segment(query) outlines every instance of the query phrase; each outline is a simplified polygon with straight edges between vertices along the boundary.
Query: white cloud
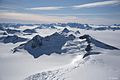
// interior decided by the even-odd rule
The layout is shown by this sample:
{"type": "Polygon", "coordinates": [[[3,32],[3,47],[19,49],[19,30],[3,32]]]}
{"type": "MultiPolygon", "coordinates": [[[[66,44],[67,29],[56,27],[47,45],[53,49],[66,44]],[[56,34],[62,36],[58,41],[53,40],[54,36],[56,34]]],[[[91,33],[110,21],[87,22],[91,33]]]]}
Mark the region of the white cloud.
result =
{"type": "Polygon", "coordinates": [[[97,7],[111,5],[115,5],[120,4],[120,0],[110,0],[108,1],[96,2],[84,4],[77,5],[71,6],[62,7],[56,6],[40,7],[26,8],[26,10],[41,10],[45,11],[50,10],[59,10],[65,8],[71,8],[71,7],[79,9],[80,8],[84,8],[97,7]]]}
{"type": "Polygon", "coordinates": [[[15,22],[20,21],[18,22],[27,23],[65,23],[72,22],[83,23],[94,24],[92,23],[97,24],[109,24],[120,23],[120,20],[111,19],[103,18],[104,17],[100,18],[102,17],[93,18],[87,17],[89,16],[84,17],[70,16],[65,16],[67,15],[63,16],[65,15],[57,16],[58,15],[54,16],[50,15],[52,16],[48,15],[50,16],[47,15],[35,14],[19,13],[13,12],[12,13],[8,12],[1,12],[0,15],[0,22],[1,20],[8,21],[9,19],[9,22],[13,22],[11,21],[15,22]]]}
{"type": "Polygon", "coordinates": [[[34,8],[25,8],[28,10],[59,10],[65,7],[36,7],[34,8]]]}
{"type": "Polygon", "coordinates": [[[72,6],[75,8],[79,8],[77,9],[81,8],[85,8],[96,7],[109,5],[120,4],[120,0],[111,0],[109,1],[97,2],[84,4],[72,6]]]}
{"type": "Polygon", "coordinates": [[[22,13],[11,12],[13,13],[6,12],[2,12],[1,14],[0,12],[0,18],[3,19],[11,19],[24,21],[28,21],[29,23],[29,21],[38,22],[44,22],[48,23],[49,21],[49,23],[58,22],[68,22],[74,20],[72,21],[76,20],[76,17],[72,16],[62,16],[64,17],[58,16],[52,16],[44,15],[38,14],[40,15],[36,14],[32,14],[22,13]]]}

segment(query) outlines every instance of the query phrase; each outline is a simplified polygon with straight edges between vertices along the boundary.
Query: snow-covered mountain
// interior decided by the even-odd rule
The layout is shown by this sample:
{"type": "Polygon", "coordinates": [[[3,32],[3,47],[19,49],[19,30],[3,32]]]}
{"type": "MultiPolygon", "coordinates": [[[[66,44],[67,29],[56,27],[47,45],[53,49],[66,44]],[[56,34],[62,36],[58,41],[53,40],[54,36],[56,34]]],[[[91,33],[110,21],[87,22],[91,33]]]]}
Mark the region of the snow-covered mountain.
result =
{"type": "Polygon", "coordinates": [[[28,39],[20,37],[16,36],[18,35],[9,36],[10,35],[6,36],[0,37],[0,42],[5,43],[14,43],[14,44],[18,42],[23,42],[27,40],[28,40],[28,39]]]}
{"type": "Polygon", "coordinates": [[[94,38],[88,35],[84,35],[79,37],[81,39],[86,39],[87,43],[89,44],[93,43],[91,44],[94,44],[94,46],[106,49],[115,50],[113,49],[118,49],[119,51],[119,49],[110,45],[109,45],[97,40],[94,38]]]}
{"type": "Polygon", "coordinates": [[[66,28],[61,32],[64,33],[69,33],[70,31],[66,28]]]}
{"type": "Polygon", "coordinates": [[[106,44],[100,41],[95,39],[96,39],[88,35],[84,35],[79,37],[81,39],[86,39],[87,44],[88,43],[87,47],[85,49],[86,52],[88,52],[83,56],[84,59],[86,57],[90,55],[94,55],[94,54],[101,54],[102,52],[101,52],[101,49],[109,49],[109,50],[120,50],[119,48],[116,48],[116,47],[106,44]],[[100,49],[100,48],[102,48],[100,49]],[[98,51],[96,52],[96,51],[98,51]]]}
{"type": "MultiPolygon", "coordinates": [[[[78,70],[75,70],[81,68],[81,66],[88,65],[86,61],[88,61],[90,57],[89,57],[90,55],[99,54],[103,54],[102,52],[104,51],[97,52],[93,51],[95,50],[91,48],[88,48],[89,43],[91,47],[92,46],[93,48],[92,44],[94,44],[94,47],[99,47],[105,49],[113,50],[111,49],[119,50],[118,48],[108,45],[95,39],[88,35],[84,35],[79,37],[81,39],[85,39],[85,41],[81,41],[77,44],[81,44],[79,45],[80,47],[78,48],[82,50],[79,50],[80,53],[75,57],[76,58],[72,60],[72,62],[66,65],[56,69],[52,70],[44,71],[45,72],[38,73],[31,75],[23,80],[34,80],[32,79],[37,80],[62,80],[66,79],[69,80],[68,75],[69,74],[73,74],[71,73],[78,70]],[[87,45],[84,45],[86,41],[87,45]],[[84,48],[83,51],[81,48],[84,48]],[[83,46],[85,47],[82,47],[83,46]]],[[[74,50],[71,46],[71,45],[74,46],[72,45],[76,46],[74,45],[78,46],[75,44],[76,42],[75,40],[74,44],[69,43],[68,45],[68,42],[66,46],[71,47],[72,50],[74,50]]],[[[79,76],[77,74],[77,78],[74,78],[71,80],[75,79],[79,80],[79,76]]],[[[94,75],[89,76],[91,75],[87,75],[87,77],[91,77],[91,76],[95,77],[94,76],[99,76],[99,75],[96,75],[92,76],[94,75]]],[[[89,78],[84,78],[86,79],[82,79],[85,80],[89,80],[89,78]]],[[[107,78],[101,78],[99,79],[98,80],[104,79],[104,80],[107,78]]],[[[94,71],[96,69],[90,68],[91,69],[94,71]]],[[[91,60],[89,64],[91,64],[92,61],[91,60]]],[[[100,75],[101,76],[103,74],[99,73],[100,75]]],[[[94,78],[90,78],[90,80],[93,79],[94,79],[94,78]]],[[[116,79],[118,80],[120,78],[116,79]]],[[[99,49],[101,50],[103,49],[99,49]]],[[[96,74],[98,74],[97,72],[96,74]]],[[[105,75],[104,73],[103,75],[105,75]]],[[[96,79],[97,79],[96,77],[95,78],[96,79]]]]}
{"type": "Polygon", "coordinates": [[[43,29],[48,28],[57,29],[58,27],[57,26],[63,27],[67,27],[76,28],[90,30],[100,30],[98,31],[107,30],[114,30],[112,31],[116,30],[120,30],[120,25],[119,24],[107,25],[102,25],[88,24],[74,23],[58,23],[44,24],[22,24],[8,23],[0,23],[0,30],[3,30],[7,28],[12,29],[17,29],[21,27],[22,26],[26,26],[33,27],[34,25],[35,29],[43,29]]]}
{"type": "MultiPolygon", "coordinates": [[[[89,35],[83,35],[79,37],[79,40],[78,38],[74,38],[71,42],[71,40],[66,42],[64,46],[63,45],[62,50],[66,50],[65,54],[66,53],[71,54],[69,53],[76,54],[77,52],[77,57],[75,59],[74,58],[72,62],[66,65],[56,69],[52,70],[45,71],[40,73],[37,73],[26,78],[24,79],[27,80],[34,80],[32,79],[39,80],[62,80],[66,79],[66,75],[72,72],[73,71],[74,71],[82,65],[86,63],[86,62],[89,58],[90,55],[104,54],[102,50],[119,50],[119,49],[115,47],[102,42],[94,38],[89,35]]],[[[65,28],[62,32],[64,33],[65,31],[66,33],[69,32],[67,28],[65,28]]],[[[57,35],[58,37],[58,32],[57,35]]],[[[47,48],[46,50],[48,50],[47,48]]]]}
{"type": "Polygon", "coordinates": [[[23,49],[27,50],[30,54],[34,56],[34,58],[38,58],[40,56],[44,54],[49,55],[53,53],[58,53],[59,54],[64,52],[64,50],[62,50],[62,45],[63,47],[65,43],[70,40],[74,40],[75,38],[75,36],[71,34],[72,35],[63,35],[67,32],[63,32],[67,29],[66,28],[61,32],[63,33],[57,33],[57,32],[49,36],[43,37],[42,37],[38,35],[34,36],[31,40],[26,43],[22,44],[19,46],[15,48],[14,47],[14,52],[20,50],[18,49],[23,49]]]}
{"type": "Polygon", "coordinates": [[[20,32],[20,30],[10,29],[5,29],[5,31],[9,34],[21,33],[20,32]]]}
{"type": "Polygon", "coordinates": [[[35,33],[37,32],[33,29],[26,29],[22,32],[27,33],[35,33]]]}
{"type": "Polygon", "coordinates": [[[0,31],[0,35],[7,35],[9,34],[5,31],[0,31]]]}
{"type": "MultiPolygon", "coordinates": [[[[62,30],[64,31],[58,32],[60,33],[56,32],[53,34],[49,36],[43,37],[39,35],[34,36],[31,40],[25,43],[20,45],[17,47],[13,49],[13,53],[14,52],[18,51],[22,49],[29,51],[27,52],[30,53],[34,58],[38,58],[40,56],[44,54],[49,55],[53,53],[59,53],[57,54],[66,53],[70,53],[68,54],[72,53],[72,54],[76,52],[81,52],[82,46],[84,46],[83,49],[83,50],[87,51],[91,45],[92,46],[95,48],[95,49],[92,50],[94,50],[97,48],[110,49],[110,50],[115,49],[117,50],[119,48],[114,47],[99,41],[95,39],[88,35],[84,35],[79,37],[79,39],[74,35],[73,34],[69,34],[71,31],[66,28],[64,29],[62,30]],[[82,39],[87,39],[85,40],[80,40],[82,39]]],[[[93,54],[98,54],[96,53],[90,53],[93,54]]]]}
{"type": "Polygon", "coordinates": [[[2,24],[2,29],[0,24],[0,80],[53,80],[104,80],[120,80],[120,68],[119,70],[120,64],[120,41],[119,37],[120,33],[118,29],[114,31],[109,27],[117,27],[120,25],[92,25],[88,24],[72,23],[54,23],[52,24],[2,24]],[[38,33],[28,33],[22,32],[27,29],[32,30],[34,30],[38,33]],[[98,29],[95,29],[100,27],[105,27],[105,30],[96,30],[98,29]],[[8,31],[10,33],[7,33],[7,29],[8,31]],[[16,44],[11,44],[11,43],[15,43],[16,44]],[[9,43],[7,44],[4,43],[9,43]]]}

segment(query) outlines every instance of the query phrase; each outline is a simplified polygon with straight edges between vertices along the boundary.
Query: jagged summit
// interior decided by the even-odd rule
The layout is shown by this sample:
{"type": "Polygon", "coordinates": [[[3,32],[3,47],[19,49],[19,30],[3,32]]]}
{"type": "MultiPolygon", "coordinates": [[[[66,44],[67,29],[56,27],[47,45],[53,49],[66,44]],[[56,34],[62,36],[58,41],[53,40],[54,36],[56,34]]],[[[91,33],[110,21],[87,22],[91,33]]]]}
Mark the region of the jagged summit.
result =
{"type": "Polygon", "coordinates": [[[84,58],[90,55],[101,54],[101,52],[100,52],[96,51],[98,52],[94,51],[93,47],[99,47],[100,48],[112,50],[120,50],[120,49],[113,46],[109,45],[97,40],[89,35],[85,34],[85,35],[78,37],[81,39],[86,39],[86,41],[88,44],[86,48],[85,47],[86,54],[82,57],[84,58]],[[93,46],[93,45],[94,45],[95,46],[93,46]]]}
{"type": "Polygon", "coordinates": [[[92,43],[93,44],[97,47],[103,48],[106,49],[111,49],[109,50],[117,49],[117,50],[119,49],[113,46],[109,45],[97,40],[97,39],[94,38],[89,35],[85,34],[85,35],[78,37],[81,39],[86,39],[86,40],[88,44],[92,43]]]}
{"type": "Polygon", "coordinates": [[[38,35],[37,35],[35,36],[31,39],[31,40],[26,43],[26,47],[25,48],[29,47],[33,48],[40,47],[42,44],[42,39],[44,38],[38,35]]]}
{"type": "Polygon", "coordinates": [[[71,34],[67,37],[69,37],[69,39],[73,40],[77,37],[75,35],[71,34]]]}
{"type": "Polygon", "coordinates": [[[37,58],[42,55],[44,54],[49,55],[53,53],[59,53],[57,54],[65,53],[69,52],[72,49],[74,49],[72,52],[75,50],[77,51],[81,51],[80,50],[79,48],[80,47],[84,48],[84,50],[88,51],[86,52],[92,51],[88,49],[92,49],[89,47],[92,47],[94,44],[94,47],[97,47],[105,49],[111,49],[109,50],[115,49],[119,49],[115,47],[114,47],[99,41],[95,39],[89,35],[85,35],[78,37],[81,39],[86,39],[85,42],[80,41],[82,42],[80,42],[78,39],[78,42],[75,42],[72,40],[76,39],[76,36],[72,34],[70,34],[66,36],[66,34],[63,34],[56,32],[55,33],[49,36],[43,37],[42,37],[39,35],[34,36],[32,39],[25,43],[15,48],[14,47],[14,52],[15,52],[22,49],[26,50],[30,54],[35,58],[37,58]],[[67,42],[69,42],[70,40],[71,44],[72,45],[68,46],[64,47],[67,42]],[[87,42],[87,45],[83,43],[87,42]],[[78,47],[78,44],[80,46],[78,47]],[[88,47],[85,47],[86,46],[88,47]]]}
{"type": "Polygon", "coordinates": [[[50,34],[51,38],[53,36],[57,36],[55,37],[62,35],[57,32],[56,32],[51,35],[50,34]]]}
{"type": "Polygon", "coordinates": [[[61,32],[66,33],[70,32],[71,31],[66,28],[64,28],[65,29],[61,32]]]}
{"type": "Polygon", "coordinates": [[[80,34],[80,31],[76,31],[75,34],[80,34]]]}
{"type": "Polygon", "coordinates": [[[0,42],[7,43],[14,43],[26,41],[28,39],[19,37],[16,35],[11,36],[7,35],[9,36],[3,37],[0,38],[0,42]]]}
{"type": "Polygon", "coordinates": [[[7,32],[3,32],[3,35],[8,35],[8,33],[7,32]]]}
{"type": "Polygon", "coordinates": [[[64,52],[64,50],[62,50],[62,45],[63,47],[65,43],[70,40],[72,40],[76,37],[73,35],[68,36],[66,37],[65,35],[55,32],[57,33],[55,33],[51,35],[46,37],[42,37],[38,35],[34,36],[32,39],[24,44],[22,44],[19,46],[13,49],[15,50],[12,52],[15,52],[21,49],[24,49],[30,53],[34,58],[38,58],[40,56],[44,54],[49,55],[53,53],[57,53],[60,54],[64,52]]]}
{"type": "Polygon", "coordinates": [[[0,35],[7,35],[9,34],[5,31],[0,31],[0,35]]]}
{"type": "Polygon", "coordinates": [[[22,32],[27,33],[36,33],[35,29],[26,29],[22,32]]]}
{"type": "Polygon", "coordinates": [[[40,40],[44,37],[39,36],[41,35],[37,35],[33,37],[32,40],[37,41],[35,40],[40,40]]]}
{"type": "Polygon", "coordinates": [[[20,30],[12,29],[5,29],[5,31],[9,34],[13,34],[22,32],[20,30]]]}

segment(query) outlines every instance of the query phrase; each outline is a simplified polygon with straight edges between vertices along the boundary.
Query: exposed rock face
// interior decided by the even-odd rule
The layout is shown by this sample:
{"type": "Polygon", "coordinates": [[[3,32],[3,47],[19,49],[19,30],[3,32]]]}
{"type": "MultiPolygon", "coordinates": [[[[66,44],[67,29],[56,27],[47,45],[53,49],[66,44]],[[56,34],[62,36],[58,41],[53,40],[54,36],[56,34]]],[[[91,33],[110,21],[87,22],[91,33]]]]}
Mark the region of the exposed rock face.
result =
{"type": "Polygon", "coordinates": [[[7,35],[7,32],[3,32],[3,35],[7,35]]]}
{"type": "Polygon", "coordinates": [[[66,33],[71,32],[66,28],[63,28],[65,29],[61,32],[66,33]]]}
{"type": "Polygon", "coordinates": [[[62,53],[75,53],[72,51],[79,51],[80,53],[80,50],[84,50],[88,53],[86,54],[87,56],[93,54],[97,54],[100,52],[91,52],[92,50],[93,45],[91,44],[94,44],[94,47],[99,47],[105,49],[118,49],[118,48],[108,45],[95,39],[88,35],[84,35],[79,37],[81,39],[86,39],[82,41],[78,40],[77,42],[75,39],[76,37],[72,34],[66,36],[66,34],[61,33],[57,33],[57,32],[49,36],[43,37],[42,37],[38,35],[34,36],[32,39],[25,43],[20,45],[21,46],[16,47],[13,52],[19,51],[19,50],[23,49],[27,51],[28,51],[28,53],[32,55],[34,58],[38,58],[40,56],[44,54],[49,55],[53,53],[61,54],[62,53]]]}
{"type": "Polygon", "coordinates": [[[76,37],[72,34],[70,34],[69,37],[69,39],[74,40],[76,37]]]}
{"type": "Polygon", "coordinates": [[[13,36],[2,37],[0,38],[0,42],[7,43],[14,43],[26,41],[28,39],[19,37],[17,35],[13,35],[13,36]]]}
{"type": "Polygon", "coordinates": [[[34,48],[42,46],[42,39],[44,38],[38,35],[37,35],[35,36],[31,39],[31,40],[26,43],[26,47],[25,48],[29,47],[34,48]]]}
{"type": "Polygon", "coordinates": [[[88,44],[86,48],[85,49],[86,53],[87,52],[83,57],[84,58],[90,55],[98,54],[102,54],[99,52],[93,52],[92,49],[93,46],[92,45],[93,43],[95,47],[103,48],[104,49],[115,50],[119,50],[119,49],[113,46],[106,44],[95,39],[88,35],[84,35],[79,37],[81,39],[86,39],[86,40],[88,44]]]}
{"type": "Polygon", "coordinates": [[[92,43],[93,44],[97,47],[104,48],[105,49],[109,49],[113,50],[114,49],[119,49],[115,47],[104,43],[100,41],[99,41],[92,37],[88,35],[84,35],[79,37],[81,39],[87,39],[85,40],[89,43],[88,44],[92,43]]]}
{"type": "Polygon", "coordinates": [[[37,32],[33,29],[27,29],[22,32],[29,33],[35,33],[37,32]]]}
{"type": "Polygon", "coordinates": [[[76,31],[75,34],[80,34],[80,31],[76,31]]]}
{"type": "Polygon", "coordinates": [[[55,32],[57,33],[55,33],[51,35],[46,37],[42,37],[38,35],[37,35],[31,39],[31,40],[24,44],[22,44],[19,46],[13,49],[15,50],[12,52],[15,52],[19,50],[19,49],[23,49],[27,50],[30,54],[34,56],[34,58],[38,58],[40,56],[44,54],[49,55],[53,53],[56,53],[61,54],[61,53],[65,51],[63,49],[62,51],[62,46],[64,46],[64,45],[68,40],[72,40],[75,39],[75,36],[71,34],[72,35],[66,36],[65,35],[55,32]]]}
{"type": "Polygon", "coordinates": [[[5,29],[8,34],[11,34],[20,33],[20,30],[9,29],[5,29]]]}
{"type": "Polygon", "coordinates": [[[89,43],[85,49],[88,53],[89,52],[92,50],[92,47],[89,43]]]}
{"type": "Polygon", "coordinates": [[[0,32],[0,35],[7,35],[9,34],[5,31],[1,31],[3,32],[0,32]]]}

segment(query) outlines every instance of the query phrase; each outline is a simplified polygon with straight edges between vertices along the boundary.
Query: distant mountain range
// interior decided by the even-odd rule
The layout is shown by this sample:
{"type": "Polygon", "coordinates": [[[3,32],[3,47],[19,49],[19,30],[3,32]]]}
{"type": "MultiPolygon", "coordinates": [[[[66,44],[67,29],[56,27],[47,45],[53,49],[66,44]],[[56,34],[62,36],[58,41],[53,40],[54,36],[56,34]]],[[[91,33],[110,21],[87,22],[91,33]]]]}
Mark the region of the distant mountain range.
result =
{"type": "Polygon", "coordinates": [[[28,40],[28,39],[20,37],[16,36],[18,35],[9,36],[10,35],[6,36],[0,37],[0,42],[5,43],[14,43],[14,44],[18,42],[23,42],[27,40],[28,40]]]}
{"type": "Polygon", "coordinates": [[[68,27],[69,26],[70,27],[83,29],[90,30],[120,30],[120,24],[106,25],[101,25],[87,24],[73,23],[59,23],[45,24],[22,24],[8,23],[0,23],[0,30],[4,30],[4,28],[12,28],[10,27],[15,28],[19,28],[21,26],[37,26],[35,29],[51,28],[55,29],[58,27],[56,26],[64,27],[68,27]]]}

